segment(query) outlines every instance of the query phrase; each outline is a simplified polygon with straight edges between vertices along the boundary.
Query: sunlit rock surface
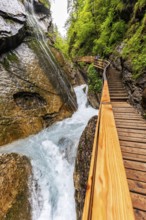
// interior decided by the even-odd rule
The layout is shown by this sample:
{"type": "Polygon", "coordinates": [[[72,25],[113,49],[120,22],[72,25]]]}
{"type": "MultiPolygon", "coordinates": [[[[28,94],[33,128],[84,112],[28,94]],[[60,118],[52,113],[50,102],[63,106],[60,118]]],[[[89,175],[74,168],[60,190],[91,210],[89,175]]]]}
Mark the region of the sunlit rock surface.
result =
{"type": "Polygon", "coordinates": [[[68,106],[68,104],[63,102],[61,95],[57,90],[51,83],[43,68],[39,62],[39,60],[35,53],[25,44],[23,43],[17,49],[2,56],[1,61],[0,70],[1,74],[0,87],[0,114],[1,118],[0,123],[0,145],[5,144],[20,137],[24,137],[37,132],[43,128],[50,125],[54,122],[70,116],[72,112],[71,106],[68,106]]]}
{"type": "Polygon", "coordinates": [[[49,4],[46,4],[46,1],[42,0],[36,1],[4,0],[0,2],[0,75],[1,73],[0,88],[0,145],[3,145],[19,138],[23,138],[31,134],[37,133],[42,129],[50,125],[56,121],[61,120],[72,115],[77,106],[75,94],[72,87],[63,70],[58,65],[48,47],[48,40],[45,35],[51,24],[51,20],[49,4]],[[25,3],[23,6],[22,2],[25,3]]]}
{"type": "Polygon", "coordinates": [[[31,174],[31,166],[29,161],[27,157],[18,155],[13,153],[9,154],[4,154],[0,155],[0,219],[11,220],[19,220],[21,219],[26,220],[30,220],[31,218],[31,211],[29,199],[29,191],[28,186],[29,178],[31,174]]]}

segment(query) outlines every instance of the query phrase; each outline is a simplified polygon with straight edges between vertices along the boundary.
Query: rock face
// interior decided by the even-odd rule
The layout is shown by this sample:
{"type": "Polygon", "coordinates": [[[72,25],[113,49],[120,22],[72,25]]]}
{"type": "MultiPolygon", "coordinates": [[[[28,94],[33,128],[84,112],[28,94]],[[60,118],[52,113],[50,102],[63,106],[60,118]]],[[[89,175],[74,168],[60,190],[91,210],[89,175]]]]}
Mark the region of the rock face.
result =
{"type": "Polygon", "coordinates": [[[88,91],[88,96],[87,94],[89,104],[94,108],[97,109],[99,109],[100,101],[100,94],[98,94],[92,91],[88,91]]]}
{"type": "Polygon", "coordinates": [[[72,85],[75,86],[76,86],[87,83],[84,77],[80,71],[79,72],[79,68],[76,68],[75,65],[71,64],[66,62],[65,58],[63,56],[60,51],[53,47],[51,47],[51,49],[57,61],[60,65],[60,66],[64,71],[72,85]]]}
{"type": "Polygon", "coordinates": [[[83,133],[80,139],[80,141],[78,147],[77,155],[76,159],[74,175],[75,194],[76,205],[77,219],[77,220],[81,220],[82,219],[82,215],[84,203],[85,196],[87,183],[89,170],[90,165],[91,155],[93,145],[95,130],[96,126],[97,116],[94,116],[88,123],[88,124],[83,133]]]}
{"type": "MultiPolygon", "coordinates": [[[[25,1],[25,8],[21,0],[4,0],[0,2],[0,19],[3,23],[0,28],[0,72],[1,76],[0,85],[0,145],[3,145],[19,138],[23,138],[31,134],[35,133],[57,121],[70,116],[77,107],[76,98],[71,85],[62,69],[58,65],[45,42],[45,32],[47,32],[51,24],[50,10],[49,5],[46,0],[35,0],[33,6],[34,8],[32,20],[35,17],[42,28],[38,36],[33,29],[34,22],[28,22],[29,12],[32,7],[29,1],[25,1]]],[[[46,37],[46,43],[48,40],[46,37]]]]}
{"type": "Polygon", "coordinates": [[[25,34],[26,15],[24,6],[20,1],[16,0],[12,1],[13,0],[2,0],[4,1],[0,1],[0,53],[11,49],[16,47],[21,42],[24,37],[26,33],[25,34]]]}
{"type": "Polygon", "coordinates": [[[11,220],[19,220],[21,219],[26,220],[30,220],[31,218],[31,211],[30,204],[28,199],[29,197],[28,180],[31,173],[31,166],[28,159],[24,156],[17,155],[17,154],[12,153],[10,154],[4,154],[0,155],[0,208],[0,219],[11,220]]]}
{"type": "Polygon", "coordinates": [[[0,89],[0,113],[1,117],[0,124],[0,128],[1,132],[0,137],[0,144],[2,145],[12,141],[21,137],[25,137],[30,134],[35,133],[45,127],[50,125],[56,121],[60,120],[71,115],[72,111],[72,107],[67,103],[69,102],[64,103],[60,93],[57,90],[52,84],[46,74],[42,66],[41,66],[38,58],[31,48],[29,48],[27,44],[23,43],[18,48],[7,54],[2,56],[1,61],[0,70],[1,74],[0,89]]]}

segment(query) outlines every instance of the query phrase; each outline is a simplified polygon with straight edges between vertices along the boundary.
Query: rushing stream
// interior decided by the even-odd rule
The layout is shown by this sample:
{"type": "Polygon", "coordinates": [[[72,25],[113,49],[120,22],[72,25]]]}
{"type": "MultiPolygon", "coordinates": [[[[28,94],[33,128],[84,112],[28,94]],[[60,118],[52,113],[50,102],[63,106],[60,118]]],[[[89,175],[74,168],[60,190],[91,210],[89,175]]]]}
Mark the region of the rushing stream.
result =
{"type": "Polygon", "coordinates": [[[74,165],[77,147],[80,137],[88,121],[92,116],[97,114],[97,110],[93,109],[91,106],[87,105],[87,99],[86,95],[83,91],[84,85],[75,88],[75,92],[77,97],[78,106],[78,110],[69,118],[57,123],[50,127],[35,135],[29,136],[28,138],[14,142],[13,143],[3,147],[0,150],[1,153],[16,152],[25,155],[30,158],[32,166],[33,174],[33,178],[31,186],[32,220],[76,220],[74,195],[73,176],[74,165]]]}

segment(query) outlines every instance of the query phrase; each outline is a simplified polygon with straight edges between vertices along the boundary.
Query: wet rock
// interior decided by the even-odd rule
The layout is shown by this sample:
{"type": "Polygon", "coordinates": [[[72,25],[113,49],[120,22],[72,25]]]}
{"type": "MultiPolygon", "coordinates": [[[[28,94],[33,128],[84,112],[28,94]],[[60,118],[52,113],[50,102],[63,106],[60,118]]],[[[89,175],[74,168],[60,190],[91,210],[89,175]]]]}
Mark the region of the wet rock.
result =
{"type": "Polygon", "coordinates": [[[144,74],[136,80],[136,85],[142,88],[146,88],[146,74],[144,74]]]}
{"type": "Polygon", "coordinates": [[[74,176],[75,194],[76,208],[77,216],[77,220],[81,220],[82,219],[82,215],[86,190],[88,177],[90,165],[91,156],[94,138],[95,131],[97,118],[95,115],[88,123],[88,124],[83,132],[79,142],[77,153],[76,161],[75,165],[74,176]]]}
{"type": "Polygon", "coordinates": [[[51,51],[52,51],[56,59],[60,66],[64,71],[66,75],[68,78],[68,79],[73,86],[79,86],[77,85],[85,84],[85,80],[83,76],[79,70],[71,63],[67,62],[64,57],[60,51],[53,47],[51,47],[51,51]]]}
{"type": "Polygon", "coordinates": [[[29,161],[27,157],[18,155],[19,154],[10,153],[12,154],[1,154],[0,157],[0,210],[0,219],[11,220],[21,220],[19,219],[27,220],[31,220],[31,211],[29,198],[30,198],[28,186],[29,182],[29,178],[31,174],[31,166],[29,161]]]}
{"type": "MultiPolygon", "coordinates": [[[[0,72],[1,72],[0,89],[0,145],[3,145],[19,138],[23,138],[31,134],[36,133],[47,126],[49,126],[53,123],[66,117],[70,117],[72,113],[74,108],[69,100],[66,99],[70,91],[68,87],[68,94],[61,94],[60,88],[54,85],[59,83],[58,82],[56,77],[53,84],[49,77],[49,69],[46,70],[35,53],[27,44],[23,43],[16,49],[12,52],[7,53],[0,58],[0,72]]],[[[72,96],[72,100],[76,101],[75,100],[72,96]]]]}
{"type": "Polygon", "coordinates": [[[88,101],[91,106],[96,109],[99,109],[100,101],[100,96],[99,98],[100,94],[94,93],[96,92],[88,91],[88,96],[87,94],[88,101]]]}
{"type": "Polygon", "coordinates": [[[12,1],[10,0],[2,0],[4,1],[0,1],[0,53],[4,52],[7,50],[14,48],[21,43],[24,38],[26,33],[25,29],[26,17],[24,5],[18,0],[14,0],[12,5],[12,1]]]}
{"type": "Polygon", "coordinates": [[[41,97],[38,93],[28,92],[19,92],[13,95],[14,100],[19,107],[23,109],[34,109],[38,108],[45,107],[47,104],[43,97],[41,97]]]}
{"type": "Polygon", "coordinates": [[[142,105],[145,110],[146,110],[146,88],[145,88],[142,94],[142,105]]]}
{"type": "Polygon", "coordinates": [[[133,72],[132,65],[130,60],[127,60],[123,61],[123,67],[127,70],[132,73],[133,72]]]}
{"type": "Polygon", "coordinates": [[[38,13],[42,13],[48,15],[50,12],[50,8],[49,1],[45,0],[34,0],[34,4],[35,12],[38,13]]]}
{"type": "Polygon", "coordinates": [[[73,142],[71,139],[67,138],[64,138],[64,137],[60,139],[58,143],[59,147],[59,149],[64,158],[66,158],[68,162],[72,164],[74,160],[74,157],[71,155],[74,155],[72,151],[73,149],[73,147],[72,147],[74,143],[73,142]]]}

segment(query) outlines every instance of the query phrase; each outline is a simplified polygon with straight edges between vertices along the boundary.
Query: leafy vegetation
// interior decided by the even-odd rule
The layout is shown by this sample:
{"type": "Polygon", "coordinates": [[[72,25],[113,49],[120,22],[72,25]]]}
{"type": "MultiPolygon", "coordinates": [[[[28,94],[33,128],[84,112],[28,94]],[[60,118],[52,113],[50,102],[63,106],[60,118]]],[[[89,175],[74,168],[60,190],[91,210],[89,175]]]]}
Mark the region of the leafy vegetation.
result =
{"type": "Polygon", "coordinates": [[[101,1],[103,0],[93,0],[95,1],[89,0],[77,0],[69,20],[68,22],[70,26],[69,27],[68,32],[69,52],[72,57],[77,56],[75,55],[81,56],[87,54],[99,54],[103,56],[109,55],[112,51],[115,45],[123,38],[126,28],[126,23],[124,19],[120,17],[120,13],[121,13],[125,6],[123,1],[115,0],[101,1]]]}
{"type": "Polygon", "coordinates": [[[56,28],[54,35],[55,35],[55,44],[54,45],[56,49],[59,49],[68,60],[70,59],[68,55],[68,44],[66,38],[63,38],[60,34],[56,28]]]}
{"type": "Polygon", "coordinates": [[[87,71],[88,77],[88,79],[89,91],[99,92],[97,93],[101,92],[102,86],[102,80],[99,74],[93,65],[92,63],[91,66],[90,64],[87,71]]]}
{"type": "Polygon", "coordinates": [[[127,59],[129,58],[132,62],[132,64],[135,76],[136,75],[142,73],[146,68],[146,13],[144,17],[144,18],[138,22],[132,25],[128,32],[128,35],[126,39],[125,40],[125,46],[123,50],[123,57],[127,59]]]}
{"type": "Polygon", "coordinates": [[[42,4],[48,9],[50,8],[50,4],[48,0],[40,0],[38,1],[42,4]]]}
{"type": "Polygon", "coordinates": [[[67,23],[68,31],[68,51],[69,55],[73,58],[79,56],[92,55],[96,55],[98,54],[102,57],[109,57],[115,50],[117,46],[124,42],[124,46],[122,51],[120,51],[120,55],[125,59],[129,59],[132,64],[134,75],[137,76],[141,75],[145,71],[146,67],[146,12],[145,14],[146,6],[146,0],[133,0],[135,1],[121,0],[75,0],[71,14],[69,19],[67,23]]]}

